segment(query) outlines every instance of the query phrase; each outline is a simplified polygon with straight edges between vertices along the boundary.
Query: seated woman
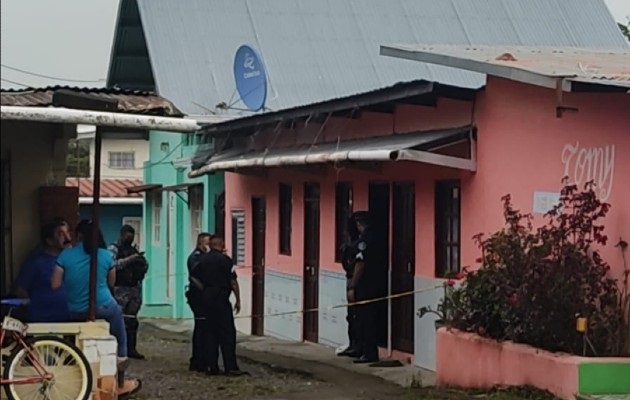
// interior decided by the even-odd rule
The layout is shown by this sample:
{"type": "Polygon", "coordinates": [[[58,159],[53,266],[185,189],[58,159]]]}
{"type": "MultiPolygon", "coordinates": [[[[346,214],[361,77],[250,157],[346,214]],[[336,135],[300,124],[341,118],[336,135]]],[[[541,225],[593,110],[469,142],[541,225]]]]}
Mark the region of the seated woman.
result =
{"type": "Polygon", "coordinates": [[[70,244],[70,237],[69,226],[65,220],[59,218],[43,226],[40,233],[40,246],[34,251],[23,265],[15,283],[15,294],[20,297],[30,299],[27,318],[29,322],[66,322],[69,318],[68,304],[66,292],[63,287],[53,291],[50,284],[58,255],[70,244]]]}
{"type": "MultiPolygon", "coordinates": [[[[52,284],[53,290],[65,285],[67,293],[70,318],[75,321],[87,319],[89,310],[90,255],[95,248],[97,249],[96,300],[96,318],[106,320],[110,326],[110,332],[117,340],[117,351],[119,359],[119,365],[127,365],[127,341],[122,310],[115,300],[111,292],[115,279],[114,261],[111,252],[105,249],[102,232],[98,231],[98,242],[94,242],[92,234],[92,222],[82,221],[77,228],[76,233],[77,244],[73,247],[63,250],[57,259],[55,270],[52,277],[52,284]]],[[[119,379],[119,395],[138,391],[142,383],[138,380],[129,380],[119,379]]],[[[124,376],[124,367],[120,367],[119,377],[124,376]]]]}

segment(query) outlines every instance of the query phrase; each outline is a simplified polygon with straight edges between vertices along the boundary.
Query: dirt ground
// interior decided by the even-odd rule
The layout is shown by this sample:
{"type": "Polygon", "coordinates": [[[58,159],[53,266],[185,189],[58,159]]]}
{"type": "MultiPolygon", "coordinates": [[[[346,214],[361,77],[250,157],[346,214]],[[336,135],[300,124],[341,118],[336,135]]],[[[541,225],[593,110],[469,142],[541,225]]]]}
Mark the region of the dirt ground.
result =
{"type": "Polygon", "coordinates": [[[403,388],[375,377],[355,373],[328,365],[310,362],[306,366],[304,361],[279,355],[266,353],[251,353],[239,348],[238,355],[241,369],[250,373],[247,377],[230,378],[219,376],[208,376],[188,371],[188,361],[190,354],[190,345],[188,337],[158,330],[145,325],[141,332],[139,349],[148,357],[146,361],[133,361],[126,375],[143,379],[143,390],[133,398],[137,400],[186,399],[195,400],[208,399],[253,400],[408,400],[435,399],[453,400],[468,399],[509,400],[534,399],[546,400],[547,396],[526,390],[494,391],[489,393],[467,392],[446,389],[424,388],[403,388]]]}

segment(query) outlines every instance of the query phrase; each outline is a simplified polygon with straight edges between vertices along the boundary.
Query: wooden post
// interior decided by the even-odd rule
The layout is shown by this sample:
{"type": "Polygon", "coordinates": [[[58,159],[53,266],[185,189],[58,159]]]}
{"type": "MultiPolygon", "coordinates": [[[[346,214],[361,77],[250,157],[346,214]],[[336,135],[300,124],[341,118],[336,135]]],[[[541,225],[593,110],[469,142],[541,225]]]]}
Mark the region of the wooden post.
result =
{"type": "Polygon", "coordinates": [[[102,140],[102,128],[97,126],[95,134],[94,172],[93,183],[92,221],[92,243],[94,244],[90,258],[89,303],[89,321],[96,321],[96,300],[97,268],[97,256],[99,248],[99,225],[100,187],[102,140]]]}

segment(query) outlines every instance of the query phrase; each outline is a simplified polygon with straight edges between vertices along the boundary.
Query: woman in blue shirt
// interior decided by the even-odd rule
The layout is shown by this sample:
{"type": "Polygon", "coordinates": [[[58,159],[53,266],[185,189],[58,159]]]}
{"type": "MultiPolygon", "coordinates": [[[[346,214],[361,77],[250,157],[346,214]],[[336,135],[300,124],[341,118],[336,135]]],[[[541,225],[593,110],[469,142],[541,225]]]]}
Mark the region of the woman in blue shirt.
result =
{"type": "MultiPolygon", "coordinates": [[[[93,249],[100,243],[104,244],[100,230],[99,233],[99,243],[94,243],[92,239],[92,223],[81,222],[77,228],[77,238],[78,242],[74,247],[66,249],[59,254],[56,263],[56,267],[52,277],[52,286],[55,290],[63,285],[67,293],[69,314],[72,320],[84,320],[88,318],[89,306],[90,256],[93,249]]],[[[103,248],[98,248],[97,258],[96,309],[96,318],[106,320],[110,326],[110,332],[118,341],[118,357],[127,358],[127,341],[122,310],[113,297],[110,287],[114,286],[115,276],[114,262],[111,252],[103,248]]]]}
{"type": "Polygon", "coordinates": [[[58,256],[71,242],[68,223],[60,218],[43,226],[40,234],[41,245],[27,260],[22,267],[16,281],[16,294],[20,297],[29,298],[28,318],[29,322],[66,322],[69,318],[67,294],[63,286],[55,290],[50,285],[51,280],[58,256]]]}

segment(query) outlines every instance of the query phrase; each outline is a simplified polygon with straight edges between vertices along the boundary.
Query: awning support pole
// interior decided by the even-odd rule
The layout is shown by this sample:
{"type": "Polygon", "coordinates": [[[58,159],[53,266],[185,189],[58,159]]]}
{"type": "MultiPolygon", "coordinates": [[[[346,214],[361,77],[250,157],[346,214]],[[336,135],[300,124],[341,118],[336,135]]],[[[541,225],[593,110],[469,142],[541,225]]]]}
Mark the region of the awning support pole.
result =
{"type": "Polygon", "coordinates": [[[95,141],[93,193],[92,216],[92,243],[94,244],[90,260],[89,303],[89,321],[96,321],[96,294],[97,272],[97,258],[99,247],[99,215],[101,168],[102,136],[102,128],[97,126],[95,134],[95,141]]]}

